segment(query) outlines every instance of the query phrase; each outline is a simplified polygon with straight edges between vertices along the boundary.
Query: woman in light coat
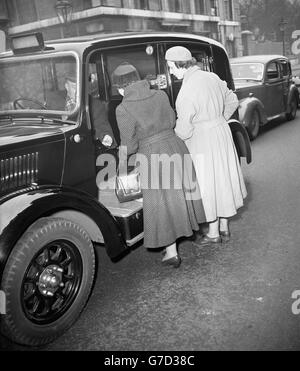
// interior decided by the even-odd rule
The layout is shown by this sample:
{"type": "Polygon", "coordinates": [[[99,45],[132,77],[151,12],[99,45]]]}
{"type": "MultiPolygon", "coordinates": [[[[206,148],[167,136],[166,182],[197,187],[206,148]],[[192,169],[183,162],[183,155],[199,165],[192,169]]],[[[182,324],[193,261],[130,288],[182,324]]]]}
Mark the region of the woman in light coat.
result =
{"type": "Polygon", "coordinates": [[[175,131],[180,138],[184,140],[193,158],[199,184],[206,217],[209,227],[208,233],[200,239],[200,245],[219,243],[222,238],[227,241],[230,237],[228,219],[236,214],[238,209],[243,206],[243,201],[247,194],[237,154],[230,129],[227,122],[238,107],[238,98],[217,75],[211,72],[203,71],[196,65],[196,61],[192,56],[189,50],[180,46],[169,48],[166,53],[166,59],[171,73],[179,79],[184,79],[176,101],[177,119],[175,131]]]}

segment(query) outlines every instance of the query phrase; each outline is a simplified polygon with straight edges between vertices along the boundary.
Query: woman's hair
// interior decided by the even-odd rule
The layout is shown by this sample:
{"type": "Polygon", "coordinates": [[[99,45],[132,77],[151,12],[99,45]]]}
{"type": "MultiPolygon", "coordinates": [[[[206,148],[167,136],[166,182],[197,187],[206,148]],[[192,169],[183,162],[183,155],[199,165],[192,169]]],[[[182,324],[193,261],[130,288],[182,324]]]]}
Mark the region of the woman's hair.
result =
{"type": "Polygon", "coordinates": [[[174,62],[177,68],[183,68],[187,69],[196,65],[197,64],[197,60],[193,57],[191,60],[185,61],[176,61],[174,62]]]}
{"type": "Polygon", "coordinates": [[[123,88],[123,89],[132,84],[136,82],[141,80],[140,76],[136,68],[132,65],[126,62],[124,62],[116,68],[113,72],[111,76],[112,84],[118,88],[118,89],[123,88]]]}

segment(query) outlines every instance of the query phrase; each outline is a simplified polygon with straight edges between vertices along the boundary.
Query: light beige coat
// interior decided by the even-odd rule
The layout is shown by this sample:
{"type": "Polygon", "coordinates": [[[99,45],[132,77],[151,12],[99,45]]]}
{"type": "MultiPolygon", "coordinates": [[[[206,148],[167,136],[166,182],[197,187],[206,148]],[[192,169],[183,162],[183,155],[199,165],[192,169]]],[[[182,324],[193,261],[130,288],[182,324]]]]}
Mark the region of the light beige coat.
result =
{"type": "Polygon", "coordinates": [[[188,69],[184,77],[183,83],[176,102],[176,108],[178,117],[175,130],[177,135],[184,140],[193,158],[201,193],[207,221],[211,222],[220,217],[229,218],[237,213],[237,209],[243,206],[243,201],[247,194],[237,154],[230,129],[227,122],[239,105],[237,97],[216,74],[200,70],[196,65],[188,69]]]}

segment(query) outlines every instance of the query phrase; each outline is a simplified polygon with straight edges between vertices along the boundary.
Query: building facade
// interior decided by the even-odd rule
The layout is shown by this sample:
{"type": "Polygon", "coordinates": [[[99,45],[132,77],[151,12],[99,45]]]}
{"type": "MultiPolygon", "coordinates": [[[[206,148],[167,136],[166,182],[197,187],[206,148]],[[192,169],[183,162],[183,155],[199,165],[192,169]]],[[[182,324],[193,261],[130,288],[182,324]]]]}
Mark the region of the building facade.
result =
{"type": "Polygon", "coordinates": [[[67,1],[72,5],[72,22],[65,24],[60,23],[56,10],[57,0],[0,0],[0,26],[9,36],[38,31],[42,32],[46,40],[82,35],[124,31],[176,31],[193,33],[208,36],[220,41],[226,48],[230,56],[242,56],[242,49],[239,6],[238,0],[71,0],[67,1]]]}

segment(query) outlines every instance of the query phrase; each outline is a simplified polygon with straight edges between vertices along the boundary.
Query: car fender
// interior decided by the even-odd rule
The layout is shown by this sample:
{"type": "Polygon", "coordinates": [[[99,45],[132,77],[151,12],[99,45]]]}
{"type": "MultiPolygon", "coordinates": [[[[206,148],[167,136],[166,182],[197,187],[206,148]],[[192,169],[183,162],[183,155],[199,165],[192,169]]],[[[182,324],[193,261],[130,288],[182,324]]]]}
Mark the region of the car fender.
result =
{"type": "Polygon", "coordinates": [[[255,97],[246,97],[248,98],[242,99],[239,103],[239,118],[241,123],[246,127],[248,127],[251,121],[253,112],[255,109],[259,112],[260,118],[262,124],[266,124],[268,120],[265,111],[264,106],[260,100],[255,97]]]}
{"type": "Polygon", "coordinates": [[[110,258],[115,258],[126,251],[126,245],[124,240],[118,223],[106,208],[86,193],[69,188],[63,188],[57,187],[49,188],[45,187],[35,188],[31,187],[11,194],[0,199],[0,275],[6,261],[15,244],[28,228],[37,220],[43,217],[64,217],[80,224],[85,228],[94,242],[102,242],[100,237],[103,237],[107,253],[110,258]]]}
{"type": "Polygon", "coordinates": [[[228,121],[229,128],[230,127],[235,146],[239,157],[246,157],[247,164],[248,164],[252,162],[252,153],[251,149],[250,140],[246,129],[239,121],[235,119],[232,119],[228,121]]]}

